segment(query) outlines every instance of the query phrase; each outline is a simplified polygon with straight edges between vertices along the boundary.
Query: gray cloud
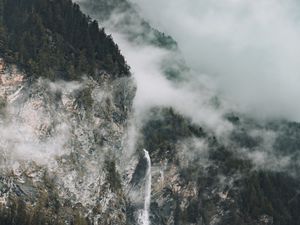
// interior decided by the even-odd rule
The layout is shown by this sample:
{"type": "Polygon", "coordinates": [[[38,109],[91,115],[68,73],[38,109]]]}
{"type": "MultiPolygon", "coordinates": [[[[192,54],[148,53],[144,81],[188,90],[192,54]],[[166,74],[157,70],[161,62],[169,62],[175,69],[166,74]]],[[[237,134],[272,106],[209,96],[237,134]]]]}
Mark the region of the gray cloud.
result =
{"type": "MultiPolygon", "coordinates": [[[[136,144],[141,136],[140,129],[150,117],[149,110],[155,107],[171,107],[177,112],[208,130],[212,130],[219,140],[231,149],[229,138],[233,126],[223,119],[224,113],[232,111],[241,111],[247,114],[246,118],[253,117],[266,119],[283,118],[298,120],[298,114],[300,107],[295,103],[300,93],[297,87],[297,73],[300,69],[297,64],[298,52],[297,38],[300,32],[297,27],[296,16],[291,7],[292,1],[281,3],[277,1],[240,1],[236,0],[184,2],[180,0],[159,2],[155,0],[150,2],[139,0],[131,0],[137,3],[142,15],[149,19],[154,25],[175,38],[188,64],[192,69],[188,71],[183,71],[185,79],[180,81],[168,79],[161,66],[169,59],[172,59],[178,52],[159,47],[140,38],[139,33],[144,31],[141,25],[132,14],[129,15],[131,23],[127,27],[121,22],[128,16],[126,12],[116,12],[109,20],[102,23],[118,44],[129,65],[137,84],[137,92],[134,101],[134,113],[126,139],[128,146],[126,157],[130,158],[136,149],[136,144]],[[138,38],[134,39],[129,38],[133,31],[138,38]]],[[[254,149],[233,145],[237,157],[251,161],[256,169],[264,169],[276,171],[288,171],[292,156],[275,153],[273,144],[278,134],[258,126],[254,130],[246,127],[249,135],[255,139],[259,137],[263,141],[254,149]]],[[[207,165],[211,164],[207,158],[208,147],[204,141],[195,139],[187,139],[178,146],[182,151],[183,164],[187,164],[196,156],[201,156],[200,164],[207,165]]],[[[97,20],[97,12],[92,12],[93,17],[97,20]]]]}
{"type": "Polygon", "coordinates": [[[147,112],[154,107],[173,107],[175,110],[191,119],[195,123],[203,125],[219,133],[230,130],[231,125],[222,119],[225,108],[220,108],[216,109],[212,101],[215,96],[213,91],[209,88],[209,82],[202,77],[193,77],[192,73],[186,74],[186,76],[191,78],[179,83],[174,81],[167,79],[161,67],[161,63],[175,52],[166,50],[150,45],[137,44],[129,41],[121,34],[111,30],[113,34],[114,39],[118,44],[132,69],[132,72],[137,84],[137,93],[134,101],[135,119],[141,121],[147,119],[149,115],[147,112]]]}
{"type": "MultiPolygon", "coordinates": [[[[134,101],[134,109],[135,113],[134,118],[138,124],[137,127],[142,126],[142,123],[149,118],[149,110],[155,107],[172,107],[179,113],[189,118],[195,123],[199,124],[213,130],[218,134],[220,134],[231,129],[231,125],[223,119],[224,112],[228,110],[228,105],[226,101],[216,107],[215,101],[217,97],[214,83],[209,76],[202,74],[200,75],[193,70],[180,70],[180,66],[184,63],[178,50],[162,48],[153,41],[156,38],[153,30],[146,29],[142,18],[143,14],[139,15],[130,9],[127,11],[119,11],[117,7],[113,12],[109,19],[104,22],[101,18],[101,12],[94,11],[93,7],[87,7],[89,0],[84,0],[80,1],[76,0],[77,3],[81,4],[83,10],[94,19],[101,21],[101,26],[104,26],[107,32],[111,34],[115,42],[117,43],[131,68],[131,71],[137,84],[137,92],[134,101]],[[170,68],[181,71],[181,81],[169,79],[165,71],[170,68]]],[[[138,132],[130,132],[134,133],[138,134],[138,132]]]]}
{"type": "Polygon", "coordinates": [[[300,54],[300,36],[299,7],[296,1],[292,0],[285,1],[275,0],[252,1],[230,0],[215,1],[205,0],[186,1],[182,0],[163,1],[131,0],[148,20],[153,24],[174,37],[178,43],[189,65],[200,74],[204,73],[214,80],[218,92],[234,104],[238,106],[240,111],[245,112],[252,116],[270,119],[283,118],[300,121],[300,108],[297,102],[300,96],[299,84],[300,80],[300,66],[299,62],[300,54]]]}

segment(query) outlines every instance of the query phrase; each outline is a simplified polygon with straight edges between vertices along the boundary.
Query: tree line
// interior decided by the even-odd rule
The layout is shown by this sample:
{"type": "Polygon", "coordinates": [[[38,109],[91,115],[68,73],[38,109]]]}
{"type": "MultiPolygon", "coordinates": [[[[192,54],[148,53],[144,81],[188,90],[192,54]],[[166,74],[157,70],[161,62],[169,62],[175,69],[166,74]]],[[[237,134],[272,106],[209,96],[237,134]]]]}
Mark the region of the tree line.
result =
{"type": "Polygon", "coordinates": [[[93,21],[81,12],[79,6],[70,0],[0,0],[0,56],[4,58],[7,62],[16,64],[32,76],[37,77],[45,77],[52,80],[57,79],[62,79],[69,80],[78,79],[84,74],[97,77],[101,71],[105,71],[114,77],[127,76],[130,74],[128,66],[118,47],[114,42],[111,36],[106,34],[104,29],[100,29],[97,21],[93,21]]]}

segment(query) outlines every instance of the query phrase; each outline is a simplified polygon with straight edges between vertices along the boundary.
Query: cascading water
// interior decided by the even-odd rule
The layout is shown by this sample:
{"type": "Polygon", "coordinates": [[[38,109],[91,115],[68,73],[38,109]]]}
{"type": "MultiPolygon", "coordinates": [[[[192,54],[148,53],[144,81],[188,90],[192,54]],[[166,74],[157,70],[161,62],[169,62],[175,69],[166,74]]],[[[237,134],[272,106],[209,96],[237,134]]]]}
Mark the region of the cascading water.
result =
{"type": "Polygon", "coordinates": [[[144,155],[147,161],[147,168],[145,178],[146,178],[145,187],[145,192],[144,207],[142,211],[140,212],[138,220],[139,224],[140,225],[150,225],[149,214],[151,198],[151,159],[148,151],[144,149],[144,155]]]}

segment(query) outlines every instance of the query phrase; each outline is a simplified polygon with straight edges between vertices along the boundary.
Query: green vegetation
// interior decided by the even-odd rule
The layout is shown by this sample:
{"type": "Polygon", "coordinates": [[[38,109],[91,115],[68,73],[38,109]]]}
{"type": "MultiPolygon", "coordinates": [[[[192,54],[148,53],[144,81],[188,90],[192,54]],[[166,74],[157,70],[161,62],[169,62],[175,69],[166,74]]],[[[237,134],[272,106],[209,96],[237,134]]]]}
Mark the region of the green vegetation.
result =
{"type": "MultiPolygon", "coordinates": [[[[229,225],[258,225],[262,224],[287,225],[300,225],[300,188],[299,179],[285,172],[275,172],[256,169],[252,161],[237,154],[242,147],[252,151],[262,146],[262,137],[257,138],[250,135],[251,129],[268,129],[278,133],[274,146],[274,153],[298,155],[299,143],[299,124],[280,122],[267,125],[263,127],[251,121],[243,120],[233,115],[228,115],[228,120],[232,122],[235,126],[229,138],[231,144],[224,145],[222,141],[201,128],[191,124],[189,120],[179,115],[171,109],[160,110],[156,109],[143,130],[144,137],[143,144],[151,154],[151,158],[154,163],[164,159],[176,164],[178,151],[182,150],[175,144],[179,141],[192,137],[200,137],[208,143],[209,147],[208,157],[209,163],[201,164],[202,159],[195,155],[188,167],[181,168],[177,163],[181,189],[185,189],[190,182],[197,182],[197,195],[188,199],[189,203],[186,208],[179,207],[179,203],[188,200],[183,195],[168,188],[163,189],[164,196],[167,200],[163,207],[152,204],[152,212],[155,216],[154,220],[159,224],[172,213],[177,224],[203,223],[208,225],[213,218],[220,213],[220,207],[225,215],[220,216],[221,220],[220,224],[229,225]],[[223,201],[217,193],[226,193],[227,199],[223,201]],[[227,178],[220,183],[219,177],[227,178]]],[[[140,178],[145,174],[138,174],[140,178]]],[[[144,170],[137,167],[140,172],[144,170]]]]}
{"type": "Polygon", "coordinates": [[[110,186],[111,190],[114,192],[120,191],[122,187],[121,183],[121,179],[119,174],[117,170],[116,169],[115,161],[113,160],[106,160],[105,162],[105,166],[107,173],[107,181],[110,186]]]}
{"type": "Polygon", "coordinates": [[[17,64],[31,76],[38,77],[45,77],[53,80],[58,78],[68,80],[79,79],[83,74],[87,74],[96,77],[104,70],[115,77],[129,75],[129,68],[126,63],[117,46],[110,36],[106,35],[104,29],[99,29],[98,23],[81,13],[78,5],[73,4],[71,0],[0,0],[0,55],[8,62],[17,64]]]}
{"type": "Polygon", "coordinates": [[[300,209],[300,197],[299,190],[300,186],[298,181],[290,177],[286,174],[282,173],[271,173],[265,172],[259,171],[261,172],[255,172],[243,180],[243,186],[242,199],[240,207],[245,214],[249,214],[254,218],[259,215],[266,214],[274,218],[274,224],[281,224],[296,225],[300,224],[300,217],[299,213],[300,209]]]}
{"type": "Polygon", "coordinates": [[[144,146],[150,153],[152,159],[158,159],[158,160],[166,158],[174,161],[176,155],[175,146],[177,142],[186,138],[195,136],[196,137],[204,137],[205,135],[201,127],[194,125],[189,121],[180,115],[174,112],[172,108],[167,108],[160,110],[154,109],[152,113],[151,118],[148,123],[144,127],[142,131],[144,139],[144,146]]]}
{"type": "Polygon", "coordinates": [[[65,224],[65,217],[67,216],[72,225],[86,225],[91,224],[88,219],[81,215],[81,213],[75,206],[74,208],[64,207],[60,204],[55,207],[53,206],[53,202],[58,202],[58,197],[55,198],[51,197],[51,194],[41,190],[38,197],[38,202],[34,205],[28,205],[22,198],[16,197],[10,197],[9,201],[9,205],[6,207],[1,207],[0,212],[0,225],[57,225],[61,225],[65,224]]]}
{"type": "Polygon", "coordinates": [[[79,3],[82,5],[96,16],[100,21],[104,21],[110,18],[111,15],[115,12],[119,12],[124,13],[121,21],[118,21],[117,28],[127,35],[130,40],[142,41],[162,48],[169,49],[177,49],[177,44],[175,40],[170,36],[155,29],[137,13],[133,6],[126,0],[90,0],[85,2],[79,3]]]}

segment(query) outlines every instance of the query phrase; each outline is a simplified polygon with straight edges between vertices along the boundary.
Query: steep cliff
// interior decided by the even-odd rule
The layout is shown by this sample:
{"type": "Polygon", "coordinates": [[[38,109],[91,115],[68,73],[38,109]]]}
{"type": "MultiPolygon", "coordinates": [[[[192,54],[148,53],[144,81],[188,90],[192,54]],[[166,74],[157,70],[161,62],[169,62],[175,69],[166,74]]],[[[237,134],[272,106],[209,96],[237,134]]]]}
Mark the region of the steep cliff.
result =
{"type": "MultiPolygon", "coordinates": [[[[222,113],[223,121],[229,123],[231,128],[221,135],[213,128],[204,123],[195,122],[192,116],[182,115],[176,107],[160,106],[153,105],[145,114],[136,145],[138,153],[143,148],[148,149],[152,163],[152,194],[150,212],[150,218],[151,224],[227,224],[236,225],[247,224],[251,225],[274,224],[299,224],[299,178],[298,174],[299,166],[298,124],[285,121],[273,121],[263,122],[250,119],[245,115],[240,115],[229,110],[222,113]]],[[[165,77],[171,80],[172,85],[177,85],[180,77],[189,78],[189,70],[180,58],[180,52],[178,48],[169,48],[169,36],[151,31],[151,27],[137,12],[131,2],[119,0],[112,3],[101,0],[86,0],[79,3],[84,11],[95,19],[99,19],[116,36],[121,35],[128,42],[141,48],[145,47],[148,53],[159,48],[167,49],[171,54],[175,53],[176,58],[169,57],[167,61],[162,61],[163,66],[159,65],[162,73],[165,77]],[[169,71],[173,71],[174,76],[169,76],[169,71]]],[[[139,180],[146,177],[145,161],[140,161],[135,168],[130,182],[138,186],[139,180]]],[[[218,97],[211,100],[216,110],[220,110],[218,97]]],[[[204,110],[205,105],[198,110],[204,110]]],[[[195,110],[194,114],[200,113],[195,110]]]]}
{"type": "MultiPolygon", "coordinates": [[[[222,111],[220,121],[228,126],[225,132],[192,117],[210,105],[217,111],[221,108],[217,97],[210,99],[207,105],[203,104],[190,114],[169,104],[149,105],[141,111],[135,103],[136,84],[118,47],[93,18],[113,34],[122,35],[127,42],[139,47],[150,46],[168,53],[159,63],[160,73],[177,89],[192,77],[176,43],[172,38],[151,27],[128,1],[85,0],[76,1],[90,18],[81,13],[79,6],[68,0],[0,0],[0,153],[0,224],[7,225],[46,224],[157,225],[296,225],[300,224],[299,145],[300,124],[284,121],[259,122],[231,111],[222,111]]],[[[200,95],[190,101],[196,104],[200,95]]],[[[151,48],[147,48],[147,53],[151,54],[151,48]]]]}
{"type": "Polygon", "coordinates": [[[129,75],[129,68],[126,63],[117,46],[113,41],[111,37],[106,34],[103,29],[99,29],[97,22],[91,20],[80,11],[79,6],[74,4],[69,0],[57,0],[53,1],[45,0],[26,0],[22,1],[12,0],[0,0],[0,7],[1,17],[0,22],[1,40],[0,51],[4,59],[8,62],[16,64],[27,72],[32,76],[41,77],[45,77],[51,79],[65,79],[74,80],[86,73],[96,78],[99,70],[104,70],[113,76],[117,77],[129,75]]]}
{"type": "Polygon", "coordinates": [[[56,1],[1,1],[1,41],[0,88],[1,116],[0,120],[1,146],[1,178],[0,185],[1,207],[0,224],[125,224],[127,201],[122,185],[119,162],[124,151],[126,131],[136,87],[129,73],[128,68],[116,45],[111,38],[98,28],[98,24],[82,14],[78,6],[66,0],[56,1]]]}
{"type": "Polygon", "coordinates": [[[95,224],[125,224],[124,212],[126,208],[126,200],[117,166],[123,152],[123,142],[135,88],[134,84],[130,78],[120,78],[113,81],[108,74],[102,74],[97,81],[89,77],[82,78],[81,82],[76,81],[70,82],[58,81],[52,82],[41,78],[35,81],[28,79],[13,66],[2,63],[4,68],[1,74],[1,205],[1,224],[87,224],[87,217],[95,224]],[[113,207],[114,213],[109,213],[113,207]]]}

